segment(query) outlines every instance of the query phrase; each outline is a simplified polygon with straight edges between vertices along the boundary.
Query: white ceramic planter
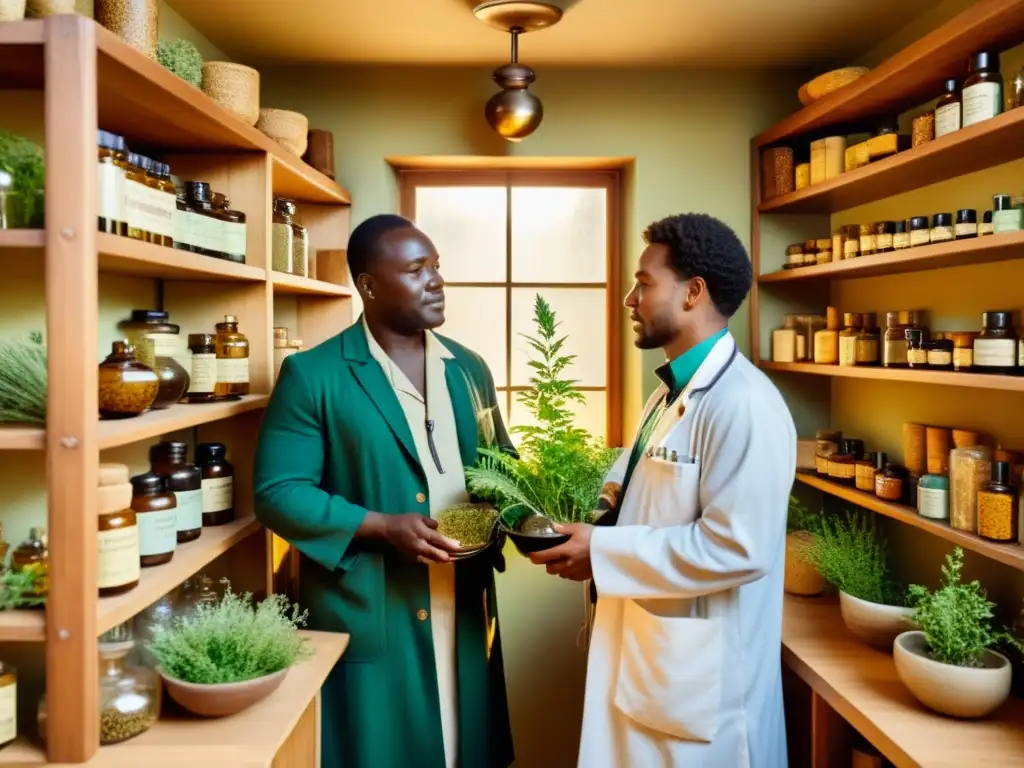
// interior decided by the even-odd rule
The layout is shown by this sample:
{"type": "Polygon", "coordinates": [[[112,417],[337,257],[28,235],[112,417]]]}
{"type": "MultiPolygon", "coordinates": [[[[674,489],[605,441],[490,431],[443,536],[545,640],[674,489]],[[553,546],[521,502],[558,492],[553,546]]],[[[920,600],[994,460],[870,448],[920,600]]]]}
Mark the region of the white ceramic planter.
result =
{"type": "Polygon", "coordinates": [[[825,581],[816,568],[804,560],[801,551],[814,540],[814,535],[806,530],[787,534],[786,541],[786,547],[784,589],[789,594],[805,596],[814,596],[819,594],[825,589],[825,581]]]}
{"type": "Polygon", "coordinates": [[[840,602],[841,614],[848,629],[859,639],[872,647],[891,652],[894,640],[898,635],[916,627],[912,620],[913,609],[905,607],[893,606],[869,602],[840,591],[840,602]]]}
{"type": "Polygon", "coordinates": [[[920,631],[908,631],[897,636],[893,647],[895,666],[900,680],[921,703],[934,711],[957,718],[981,718],[996,710],[1008,697],[1011,689],[1012,669],[1009,660],[1004,655],[986,649],[982,667],[960,667],[942,663],[929,658],[924,633],[920,631]]]}

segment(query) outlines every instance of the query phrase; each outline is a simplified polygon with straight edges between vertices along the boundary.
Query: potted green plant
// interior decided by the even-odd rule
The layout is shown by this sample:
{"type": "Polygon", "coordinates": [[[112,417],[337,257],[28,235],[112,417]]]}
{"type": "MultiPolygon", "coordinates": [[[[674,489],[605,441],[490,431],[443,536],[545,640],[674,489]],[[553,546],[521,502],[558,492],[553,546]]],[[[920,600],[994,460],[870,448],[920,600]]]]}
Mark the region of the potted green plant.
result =
{"type": "Polygon", "coordinates": [[[226,589],[220,600],[197,604],[191,616],[176,619],[168,625],[155,625],[149,647],[169,695],[185,709],[202,716],[220,717],[237,713],[268,696],[280,685],[291,666],[309,655],[308,641],[299,635],[298,627],[304,625],[307,615],[281,595],[272,595],[258,604],[253,604],[251,594],[237,595],[225,581],[226,589]]]}
{"type": "Polygon", "coordinates": [[[45,168],[43,150],[34,142],[5,130],[0,130],[0,229],[17,228],[42,228],[44,219],[43,200],[43,191],[45,179],[45,168]]]}
{"type": "Polygon", "coordinates": [[[879,649],[891,650],[893,641],[898,634],[912,628],[912,609],[906,606],[906,592],[890,575],[886,542],[878,533],[873,521],[863,513],[828,517],[822,520],[821,527],[803,553],[809,563],[815,566],[824,578],[839,589],[841,614],[848,629],[862,641],[879,649]]]}
{"type": "Polygon", "coordinates": [[[816,567],[808,561],[805,552],[807,548],[814,540],[815,535],[821,530],[823,515],[819,512],[810,512],[797,497],[791,495],[788,509],[784,589],[787,593],[800,596],[816,596],[824,590],[826,582],[816,567]]]}
{"type": "Polygon", "coordinates": [[[1007,657],[992,648],[1000,643],[1022,651],[1021,643],[1012,634],[993,630],[993,607],[979,582],[961,583],[963,552],[958,546],[946,559],[941,586],[933,592],[920,585],[910,585],[909,598],[914,608],[914,620],[921,629],[900,634],[894,642],[894,659],[899,678],[922,704],[940,713],[959,718],[976,718],[985,716],[999,707],[1010,694],[1013,669],[1007,657]]]}
{"type": "Polygon", "coordinates": [[[519,393],[518,399],[532,414],[534,424],[513,427],[511,433],[519,438],[519,460],[495,447],[482,447],[477,465],[466,468],[467,486],[474,495],[495,505],[500,511],[499,522],[522,553],[552,547],[566,539],[554,531],[552,523],[591,523],[605,476],[619,454],[618,450],[607,447],[585,430],[576,426],[570,403],[586,401],[574,382],[563,375],[576,356],[562,353],[567,336],[558,337],[556,315],[541,296],[536,295],[534,319],[538,335],[524,337],[534,353],[529,363],[534,372],[528,390],[519,393]]]}

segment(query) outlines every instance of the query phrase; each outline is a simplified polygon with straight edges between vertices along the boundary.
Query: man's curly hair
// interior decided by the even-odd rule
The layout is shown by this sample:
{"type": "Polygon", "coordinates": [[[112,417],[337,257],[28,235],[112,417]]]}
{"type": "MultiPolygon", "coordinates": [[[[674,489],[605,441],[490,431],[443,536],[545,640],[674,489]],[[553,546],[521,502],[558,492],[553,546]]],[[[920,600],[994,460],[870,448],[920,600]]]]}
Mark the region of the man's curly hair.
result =
{"type": "Polygon", "coordinates": [[[650,224],[642,234],[647,244],[662,244],[668,247],[670,265],[681,279],[703,278],[714,306],[726,318],[731,318],[742,304],[752,285],[752,265],[742,244],[732,229],[719,220],[706,214],[692,213],[670,216],[650,224]]]}

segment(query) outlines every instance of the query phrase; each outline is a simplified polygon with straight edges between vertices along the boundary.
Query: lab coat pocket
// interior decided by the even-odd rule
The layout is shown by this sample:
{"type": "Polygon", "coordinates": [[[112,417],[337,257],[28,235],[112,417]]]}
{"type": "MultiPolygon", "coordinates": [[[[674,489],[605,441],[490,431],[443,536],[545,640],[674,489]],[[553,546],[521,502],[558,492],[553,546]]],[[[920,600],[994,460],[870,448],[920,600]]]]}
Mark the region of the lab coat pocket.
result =
{"type": "Polygon", "coordinates": [[[637,497],[629,499],[630,515],[620,515],[620,524],[637,524],[658,527],[681,525],[691,523],[699,517],[700,462],[673,461],[645,456],[640,461],[630,487],[637,486],[638,492],[637,497]]]}
{"type": "Polygon", "coordinates": [[[643,726],[684,740],[710,742],[715,734],[721,698],[721,681],[723,662],[722,620],[713,619],[665,617],[652,614],[635,601],[627,599],[624,603],[622,646],[614,702],[621,712],[643,726]]]}

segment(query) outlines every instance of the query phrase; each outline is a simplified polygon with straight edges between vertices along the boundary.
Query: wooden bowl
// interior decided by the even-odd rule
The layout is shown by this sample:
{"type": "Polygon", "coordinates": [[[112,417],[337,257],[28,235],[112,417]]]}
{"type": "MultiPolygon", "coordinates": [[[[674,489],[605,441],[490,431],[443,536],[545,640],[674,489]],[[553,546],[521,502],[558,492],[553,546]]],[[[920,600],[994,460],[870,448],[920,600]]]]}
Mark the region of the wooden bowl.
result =
{"type": "Polygon", "coordinates": [[[157,669],[171,698],[189,712],[206,717],[223,717],[237,714],[267,697],[281,685],[289,667],[275,673],[244,682],[216,684],[194,684],[172,678],[157,669]]]}
{"type": "Polygon", "coordinates": [[[829,94],[853,82],[868,73],[869,69],[864,67],[847,67],[825,73],[806,83],[799,89],[798,98],[803,105],[807,106],[829,94]]]}
{"type": "Polygon", "coordinates": [[[237,116],[249,125],[255,125],[260,116],[259,100],[260,82],[259,72],[253,68],[230,62],[209,61],[202,65],[202,90],[216,102],[237,116]]]}
{"type": "Polygon", "coordinates": [[[305,115],[292,111],[276,109],[260,109],[259,118],[256,124],[257,129],[279,144],[288,151],[301,158],[307,147],[309,122],[305,115]]]}

